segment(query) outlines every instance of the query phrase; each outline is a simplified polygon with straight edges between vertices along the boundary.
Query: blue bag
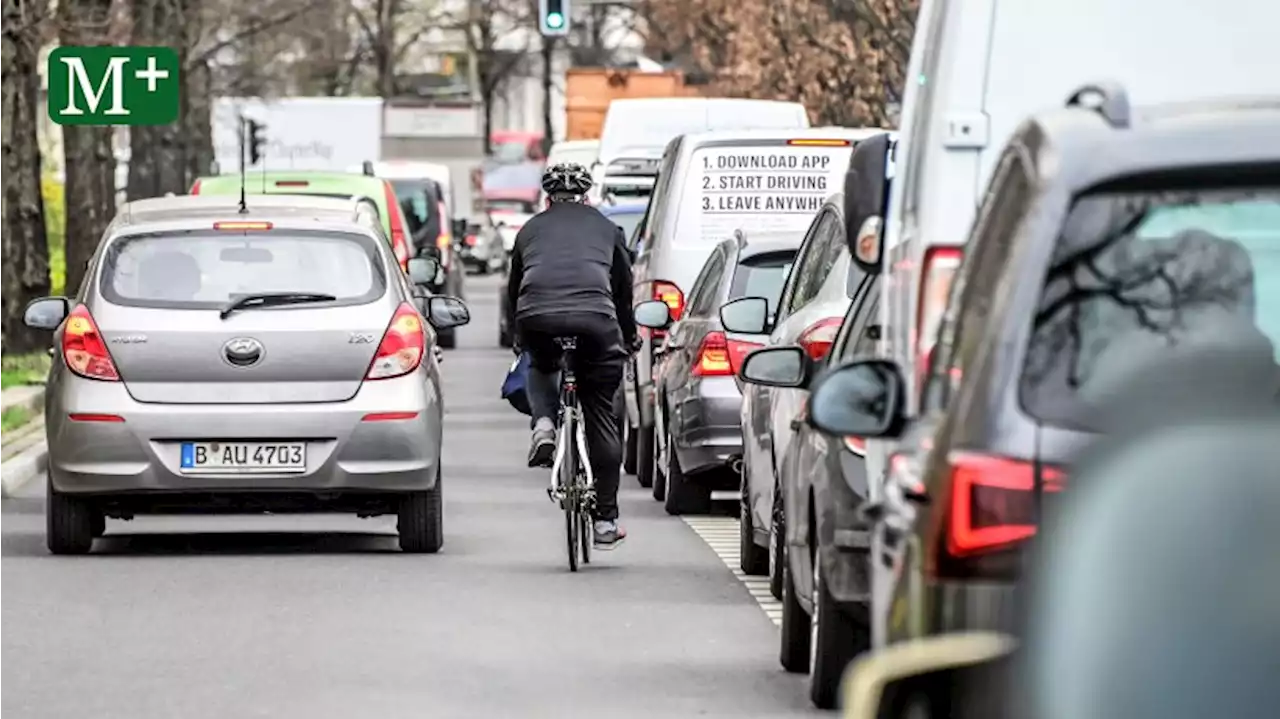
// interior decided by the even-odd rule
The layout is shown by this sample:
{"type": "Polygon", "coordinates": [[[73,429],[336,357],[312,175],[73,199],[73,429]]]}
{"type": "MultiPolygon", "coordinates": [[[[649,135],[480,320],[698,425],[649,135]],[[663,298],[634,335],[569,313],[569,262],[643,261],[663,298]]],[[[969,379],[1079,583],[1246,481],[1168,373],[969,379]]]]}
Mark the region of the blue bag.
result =
{"type": "Polygon", "coordinates": [[[531,360],[529,354],[525,351],[512,364],[503,382],[501,392],[502,398],[509,402],[514,409],[525,415],[532,416],[532,412],[526,392],[527,379],[531,360]]]}

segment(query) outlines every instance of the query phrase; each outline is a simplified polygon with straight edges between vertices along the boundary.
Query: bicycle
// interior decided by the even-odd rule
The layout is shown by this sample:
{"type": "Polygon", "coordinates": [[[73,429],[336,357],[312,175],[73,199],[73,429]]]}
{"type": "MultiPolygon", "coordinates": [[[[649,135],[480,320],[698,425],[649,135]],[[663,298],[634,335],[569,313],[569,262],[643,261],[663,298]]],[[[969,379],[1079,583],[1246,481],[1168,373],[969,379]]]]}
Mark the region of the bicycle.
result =
{"type": "Polygon", "coordinates": [[[576,348],[576,337],[559,337],[555,339],[562,350],[560,373],[560,400],[557,421],[558,427],[556,449],[552,466],[551,486],[547,489],[550,500],[558,503],[565,513],[567,549],[570,572],[577,572],[580,564],[589,564],[593,538],[592,519],[596,499],[595,482],[588,459],[584,420],[577,400],[577,384],[572,361],[573,352],[576,348]]]}

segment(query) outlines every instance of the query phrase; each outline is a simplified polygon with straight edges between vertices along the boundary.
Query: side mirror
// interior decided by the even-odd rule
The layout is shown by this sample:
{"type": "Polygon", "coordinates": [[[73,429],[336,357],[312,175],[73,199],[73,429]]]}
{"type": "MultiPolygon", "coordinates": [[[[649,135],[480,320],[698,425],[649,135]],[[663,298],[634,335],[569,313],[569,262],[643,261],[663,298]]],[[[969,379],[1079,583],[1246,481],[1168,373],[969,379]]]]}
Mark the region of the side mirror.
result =
{"type": "Polygon", "coordinates": [[[728,332],[748,334],[766,334],[769,330],[769,304],[767,299],[760,297],[744,297],[732,301],[722,306],[719,311],[720,320],[723,327],[728,332]]]}
{"type": "Polygon", "coordinates": [[[434,328],[438,330],[447,329],[468,324],[470,320],[469,307],[460,299],[455,297],[443,295],[435,295],[426,299],[427,309],[425,315],[434,328]]]}
{"type": "Polygon", "coordinates": [[[801,347],[785,346],[757,350],[746,356],[739,372],[739,378],[748,383],[766,386],[789,388],[803,387],[808,381],[813,363],[801,347]]]}
{"type": "Polygon", "coordinates": [[[882,263],[883,218],[886,214],[891,175],[890,154],[893,148],[893,138],[885,132],[860,142],[853,151],[844,183],[844,199],[845,239],[854,262],[865,272],[876,274],[880,272],[882,263]]]}
{"type": "Polygon", "coordinates": [[[412,258],[409,260],[407,268],[410,279],[414,285],[429,285],[433,283],[441,266],[439,259],[429,255],[412,258]]]}
{"type": "Polygon", "coordinates": [[[670,326],[672,319],[669,307],[666,302],[659,300],[649,300],[636,305],[634,309],[634,316],[636,324],[643,327],[662,330],[670,326]]]}
{"type": "Polygon", "coordinates": [[[810,425],[826,433],[837,436],[884,437],[897,437],[901,432],[904,421],[904,383],[896,364],[883,360],[854,360],[834,368],[819,379],[811,390],[807,419],[810,425]]]}
{"type": "Polygon", "coordinates": [[[947,634],[901,642],[860,656],[849,665],[842,680],[841,697],[846,719],[906,719],[917,716],[930,716],[929,694],[922,687],[952,687],[959,683],[981,686],[1000,686],[1005,683],[985,681],[985,674],[1007,674],[1016,641],[1005,635],[987,632],[947,634]]]}
{"type": "Polygon", "coordinates": [[[55,330],[66,318],[70,312],[70,303],[66,297],[46,297],[31,301],[27,306],[24,313],[23,321],[26,326],[33,329],[48,330],[55,330]]]}
{"type": "Polygon", "coordinates": [[[451,223],[451,230],[453,237],[459,240],[467,235],[469,224],[466,219],[454,219],[451,223]]]}

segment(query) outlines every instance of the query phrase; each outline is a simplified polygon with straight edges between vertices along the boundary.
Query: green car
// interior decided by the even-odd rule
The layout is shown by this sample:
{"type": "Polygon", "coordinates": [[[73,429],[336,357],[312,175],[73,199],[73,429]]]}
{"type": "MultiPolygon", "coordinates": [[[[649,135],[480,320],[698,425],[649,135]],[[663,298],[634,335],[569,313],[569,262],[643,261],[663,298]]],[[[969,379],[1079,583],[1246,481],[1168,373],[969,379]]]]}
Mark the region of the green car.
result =
{"type": "MultiPolygon", "coordinates": [[[[315,171],[282,171],[262,173],[255,172],[247,173],[244,186],[247,194],[276,194],[315,195],[331,197],[359,197],[368,200],[376,206],[384,231],[401,266],[405,268],[409,259],[416,254],[412,246],[408,227],[394,189],[386,180],[361,174],[315,171]]],[[[220,175],[200,178],[193,183],[190,195],[237,195],[242,187],[240,175],[220,175]]]]}

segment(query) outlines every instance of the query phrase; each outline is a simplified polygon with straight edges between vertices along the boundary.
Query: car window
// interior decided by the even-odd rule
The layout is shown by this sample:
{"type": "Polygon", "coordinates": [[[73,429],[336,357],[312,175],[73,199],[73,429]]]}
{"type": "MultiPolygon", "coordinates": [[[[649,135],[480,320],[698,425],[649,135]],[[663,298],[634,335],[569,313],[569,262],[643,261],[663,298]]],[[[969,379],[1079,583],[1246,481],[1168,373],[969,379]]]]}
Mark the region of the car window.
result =
{"type": "Polygon", "coordinates": [[[718,248],[708,259],[691,290],[689,304],[689,315],[699,317],[706,317],[718,308],[717,299],[726,264],[725,252],[718,248]]]}
{"type": "Polygon", "coordinates": [[[1229,346],[1244,352],[1264,352],[1275,362],[1280,338],[1280,188],[1252,189],[1112,192],[1080,197],[1069,212],[1043,285],[1020,383],[1022,403],[1031,414],[1048,423],[1093,429],[1088,408],[1103,400],[1154,353],[1166,353],[1206,344],[1229,346]]]}
{"type": "Polygon", "coordinates": [[[676,175],[675,166],[681,155],[682,137],[677,137],[667,144],[655,182],[653,194],[650,199],[643,222],[646,239],[651,238],[655,232],[661,232],[668,211],[671,189],[676,175]]]}
{"type": "Polygon", "coordinates": [[[801,280],[802,273],[811,265],[812,259],[818,251],[818,239],[822,224],[828,213],[824,210],[815,215],[805,235],[791,268],[788,272],[779,301],[779,311],[774,323],[780,323],[790,315],[795,304],[793,300],[801,280]]]}
{"type": "Polygon", "coordinates": [[[777,306],[785,281],[795,259],[796,250],[785,250],[752,256],[742,260],[736,268],[727,300],[745,297],[762,297],[768,300],[768,312],[771,316],[776,312],[777,306]]]}
{"type": "Polygon", "coordinates": [[[631,238],[635,231],[643,215],[641,212],[629,212],[625,213],[615,213],[608,216],[610,220],[623,229],[625,236],[631,238]]]}
{"type": "Polygon", "coordinates": [[[331,294],[340,302],[355,304],[370,301],[385,292],[386,280],[378,252],[370,239],[359,235],[297,231],[256,233],[211,232],[174,235],[141,235],[117,239],[106,249],[99,282],[104,299],[124,306],[200,309],[216,308],[244,295],[268,292],[293,292],[331,294]]]}
{"type": "Polygon", "coordinates": [[[846,339],[844,346],[841,350],[840,359],[850,359],[857,356],[866,356],[874,354],[878,335],[867,330],[873,326],[878,326],[878,306],[881,293],[874,287],[865,301],[863,301],[856,316],[851,316],[845,321],[854,323],[851,330],[857,332],[857,336],[851,336],[846,339]]]}
{"type": "Polygon", "coordinates": [[[939,324],[926,382],[921,395],[922,407],[926,409],[944,409],[963,374],[963,367],[978,349],[995,298],[994,290],[1010,254],[1026,207],[1031,198],[1033,182],[1028,172],[1020,147],[1012,146],[1004,153],[976,215],[960,266],[950,287],[947,305],[939,324]]]}
{"type": "Polygon", "coordinates": [[[811,249],[802,272],[798,276],[796,289],[790,301],[788,315],[796,312],[814,299],[839,259],[844,249],[842,240],[838,235],[838,223],[835,213],[827,212],[821,220],[811,249]]]}
{"type": "Polygon", "coordinates": [[[430,189],[426,182],[419,180],[391,180],[399,204],[405,216],[410,232],[416,233],[422,228],[430,224],[434,216],[438,211],[435,204],[429,195],[430,189]]]}

